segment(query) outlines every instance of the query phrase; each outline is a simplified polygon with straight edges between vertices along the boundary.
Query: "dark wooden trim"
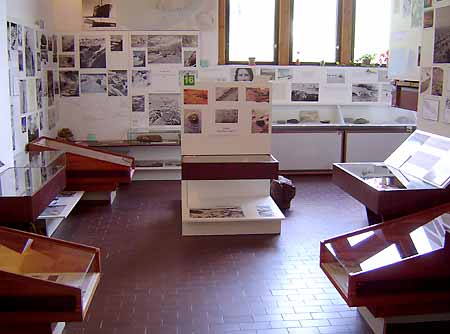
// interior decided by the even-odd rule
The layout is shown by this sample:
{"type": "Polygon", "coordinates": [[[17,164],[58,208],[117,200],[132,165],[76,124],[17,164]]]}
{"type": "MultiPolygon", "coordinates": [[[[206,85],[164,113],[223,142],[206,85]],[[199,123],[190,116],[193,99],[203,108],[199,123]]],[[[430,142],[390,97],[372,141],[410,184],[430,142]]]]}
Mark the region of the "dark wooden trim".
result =
{"type": "Polygon", "coordinates": [[[278,65],[288,65],[290,64],[292,45],[292,30],[293,18],[292,14],[293,10],[293,1],[289,0],[279,0],[279,25],[278,34],[279,32],[278,41],[278,65]]]}
{"type": "Polygon", "coordinates": [[[340,4],[341,5],[340,12],[340,19],[341,17],[340,28],[341,32],[340,39],[340,64],[350,64],[352,60],[353,56],[353,47],[354,25],[354,0],[342,0],[340,4]]]}
{"type": "Polygon", "coordinates": [[[218,41],[219,41],[218,46],[218,65],[224,65],[226,61],[226,51],[227,47],[226,42],[227,38],[226,35],[227,27],[226,29],[227,13],[227,0],[219,0],[218,7],[218,32],[219,36],[218,41]]]}

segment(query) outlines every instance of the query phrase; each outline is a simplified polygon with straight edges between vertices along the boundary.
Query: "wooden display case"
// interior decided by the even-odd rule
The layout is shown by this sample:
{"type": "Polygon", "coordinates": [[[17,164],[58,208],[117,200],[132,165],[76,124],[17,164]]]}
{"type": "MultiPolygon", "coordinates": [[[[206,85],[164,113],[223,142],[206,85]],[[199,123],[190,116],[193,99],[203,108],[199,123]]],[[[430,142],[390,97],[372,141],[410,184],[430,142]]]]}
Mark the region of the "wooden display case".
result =
{"type": "Polygon", "coordinates": [[[66,153],[67,157],[67,165],[66,169],[67,179],[67,185],[66,190],[76,191],[97,192],[103,191],[108,192],[115,191],[120,183],[130,183],[131,181],[135,166],[135,159],[121,154],[104,151],[65,141],[53,139],[45,137],[41,137],[28,145],[29,151],[37,151],[60,150],[66,153]]]}
{"type": "Polygon", "coordinates": [[[65,160],[65,155],[60,152],[49,152],[43,153],[35,152],[33,153],[21,155],[16,162],[16,167],[8,168],[0,174],[0,223],[5,224],[16,225],[35,221],[41,213],[55,197],[59,193],[66,187],[65,160]]]}
{"type": "Polygon", "coordinates": [[[449,202],[450,198],[450,189],[448,185],[450,181],[450,139],[420,131],[415,131],[385,162],[371,163],[338,163],[333,165],[333,181],[340,187],[366,206],[370,225],[385,221],[441,204],[449,202]]]}
{"type": "Polygon", "coordinates": [[[422,212],[339,236],[321,242],[320,255],[320,266],[349,306],[365,307],[364,312],[375,318],[402,320],[406,323],[413,322],[450,320],[450,269],[448,265],[450,258],[450,204],[445,204],[422,212]]]}
{"type": "Polygon", "coordinates": [[[0,333],[15,334],[48,334],[62,331],[62,322],[81,321],[85,318],[97,287],[100,280],[100,264],[99,249],[76,244],[0,227],[0,323],[0,333]]]}

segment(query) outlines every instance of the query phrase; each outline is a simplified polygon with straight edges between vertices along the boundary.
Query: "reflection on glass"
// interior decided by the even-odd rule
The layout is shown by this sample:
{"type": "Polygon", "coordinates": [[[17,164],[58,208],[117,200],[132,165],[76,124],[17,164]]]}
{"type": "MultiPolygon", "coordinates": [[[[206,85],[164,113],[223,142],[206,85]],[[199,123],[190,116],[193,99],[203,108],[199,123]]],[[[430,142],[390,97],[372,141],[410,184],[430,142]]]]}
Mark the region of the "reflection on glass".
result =
{"type": "Polygon", "coordinates": [[[414,231],[410,233],[411,238],[418,253],[421,254],[429,253],[430,252],[441,247],[443,245],[435,243],[443,240],[438,240],[438,236],[429,230],[428,233],[425,231],[425,227],[420,227],[414,231]]]}
{"type": "Polygon", "coordinates": [[[353,247],[359,243],[371,237],[374,233],[373,231],[369,231],[364,233],[363,233],[353,236],[347,238],[348,241],[351,247],[353,247]]]}
{"type": "Polygon", "coordinates": [[[395,244],[393,244],[388,247],[364,261],[359,264],[362,270],[366,271],[378,268],[400,261],[401,257],[395,244]]]}

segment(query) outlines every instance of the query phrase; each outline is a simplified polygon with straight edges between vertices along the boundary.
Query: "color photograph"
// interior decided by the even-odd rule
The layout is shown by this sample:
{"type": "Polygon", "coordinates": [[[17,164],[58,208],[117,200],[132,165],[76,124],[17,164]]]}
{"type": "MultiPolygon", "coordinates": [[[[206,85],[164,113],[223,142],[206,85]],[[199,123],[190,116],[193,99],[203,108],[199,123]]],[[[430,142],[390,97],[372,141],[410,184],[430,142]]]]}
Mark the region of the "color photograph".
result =
{"type": "Polygon", "coordinates": [[[181,36],[171,35],[149,35],[148,38],[148,64],[182,64],[182,40],[181,36]]]}
{"type": "Polygon", "coordinates": [[[79,96],[80,92],[79,83],[79,72],[77,71],[61,71],[59,72],[60,80],[60,92],[61,96],[68,97],[72,97],[79,96]]]}
{"type": "Polygon", "coordinates": [[[186,105],[190,104],[195,105],[195,104],[200,105],[207,105],[208,103],[208,90],[194,89],[184,89],[184,104],[186,105]]]}
{"type": "Polygon", "coordinates": [[[246,88],[246,100],[247,102],[268,103],[270,102],[270,89],[268,88],[246,88]]]}
{"type": "Polygon", "coordinates": [[[317,83],[293,83],[292,86],[291,97],[291,101],[295,102],[299,101],[308,102],[318,102],[319,100],[319,84],[317,83]]]}
{"type": "Polygon", "coordinates": [[[270,111],[268,110],[261,110],[253,109],[252,112],[252,125],[251,130],[252,134],[262,133],[265,134],[269,133],[270,121],[270,111]]]}
{"type": "Polygon", "coordinates": [[[219,102],[237,102],[238,100],[238,91],[239,91],[238,87],[216,87],[216,101],[219,102]]]}
{"type": "Polygon", "coordinates": [[[434,11],[432,10],[426,10],[428,11],[424,11],[423,27],[426,28],[432,28],[434,23],[434,11]]]}
{"type": "Polygon", "coordinates": [[[107,92],[107,76],[104,72],[99,74],[81,74],[80,76],[81,94],[103,94],[107,92]]]}
{"type": "Polygon", "coordinates": [[[198,110],[184,109],[184,133],[194,134],[198,134],[202,133],[202,116],[201,118],[202,113],[201,110],[198,110]]]}
{"type": "Polygon", "coordinates": [[[161,94],[149,94],[149,126],[160,125],[181,125],[181,118],[180,114],[181,110],[180,103],[180,94],[176,93],[165,93],[161,94]]]}
{"type": "Polygon", "coordinates": [[[106,39],[99,37],[80,37],[79,43],[80,51],[80,68],[106,68],[106,39]]]}
{"type": "Polygon", "coordinates": [[[108,96],[128,96],[128,81],[127,70],[110,70],[108,73],[108,96]]]}

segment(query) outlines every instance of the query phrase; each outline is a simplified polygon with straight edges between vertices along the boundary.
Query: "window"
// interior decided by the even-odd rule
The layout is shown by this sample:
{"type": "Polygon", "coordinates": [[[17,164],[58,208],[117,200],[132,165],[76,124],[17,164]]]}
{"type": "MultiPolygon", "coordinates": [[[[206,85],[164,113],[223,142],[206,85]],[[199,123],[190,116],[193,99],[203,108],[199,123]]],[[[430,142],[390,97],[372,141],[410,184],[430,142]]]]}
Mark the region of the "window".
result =
{"type": "Polygon", "coordinates": [[[276,38],[277,34],[276,21],[276,8],[277,0],[228,0],[228,22],[227,26],[228,30],[227,51],[226,63],[247,62],[249,57],[256,57],[256,62],[263,63],[276,63],[276,38]]]}
{"type": "Polygon", "coordinates": [[[377,0],[375,5],[373,0],[356,0],[355,9],[355,29],[353,58],[356,62],[363,54],[375,54],[375,62],[378,62],[380,54],[384,53],[389,49],[390,29],[390,20],[391,0],[377,0]]]}
{"type": "Polygon", "coordinates": [[[338,8],[339,0],[318,0],[314,1],[306,0],[294,0],[293,13],[292,40],[292,50],[291,59],[294,63],[298,58],[300,62],[319,62],[324,61],[328,63],[334,63],[340,59],[337,57],[338,45],[338,8]]]}

